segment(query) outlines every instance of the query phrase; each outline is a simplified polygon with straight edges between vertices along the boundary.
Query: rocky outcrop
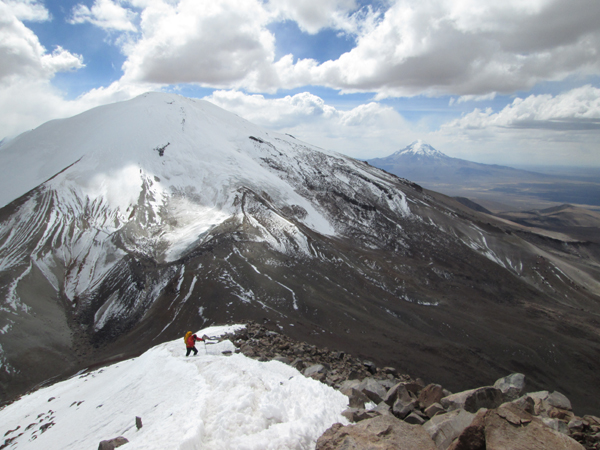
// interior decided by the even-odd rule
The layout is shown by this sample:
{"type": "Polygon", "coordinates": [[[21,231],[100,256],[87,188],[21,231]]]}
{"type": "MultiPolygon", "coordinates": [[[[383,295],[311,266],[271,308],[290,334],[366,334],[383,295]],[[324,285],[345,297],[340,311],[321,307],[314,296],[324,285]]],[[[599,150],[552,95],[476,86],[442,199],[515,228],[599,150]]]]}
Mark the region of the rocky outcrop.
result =
{"type": "Polygon", "coordinates": [[[344,426],[338,423],[329,428],[317,441],[316,450],[362,450],[366,449],[373,450],[436,450],[435,444],[421,426],[408,424],[392,416],[384,415],[362,421],[355,425],[344,426]]]}
{"type": "Polygon", "coordinates": [[[507,403],[494,410],[480,410],[472,422],[448,448],[452,450],[584,450],[583,446],[571,438],[545,425],[541,419],[526,412],[513,403],[507,403]]]}
{"type": "Polygon", "coordinates": [[[573,411],[569,399],[560,392],[539,391],[525,394],[525,376],[519,373],[511,374],[496,381],[493,386],[486,386],[452,394],[438,384],[426,384],[407,375],[400,375],[396,369],[390,367],[379,369],[372,361],[363,361],[342,352],[323,349],[293,340],[281,334],[251,322],[246,329],[226,337],[234,342],[240,352],[260,360],[278,360],[289,364],[302,371],[305,375],[338,389],[348,397],[349,408],[342,413],[345,418],[356,425],[335,424],[318,440],[317,450],[385,449],[490,450],[584,450],[600,450],[600,418],[593,416],[578,417],[573,411]]]}
{"type": "Polygon", "coordinates": [[[119,436],[119,437],[108,440],[101,441],[99,444],[98,450],[114,450],[114,449],[123,445],[129,442],[125,437],[119,436]]]}

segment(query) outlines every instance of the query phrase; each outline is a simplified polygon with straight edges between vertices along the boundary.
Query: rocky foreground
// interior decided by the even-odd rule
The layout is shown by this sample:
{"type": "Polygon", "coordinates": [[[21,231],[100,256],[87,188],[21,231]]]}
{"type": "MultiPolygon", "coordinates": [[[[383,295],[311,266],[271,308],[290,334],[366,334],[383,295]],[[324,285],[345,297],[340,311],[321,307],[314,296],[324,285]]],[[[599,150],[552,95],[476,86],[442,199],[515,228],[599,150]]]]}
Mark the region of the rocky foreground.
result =
{"type": "Polygon", "coordinates": [[[282,334],[255,323],[249,323],[245,329],[222,338],[232,340],[239,351],[247,356],[261,360],[278,360],[299,369],[305,376],[313,378],[339,390],[349,397],[349,407],[343,414],[353,424],[345,426],[339,423],[333,425],[318,440],[316,450],[402,449],[445,450],[557,450],[600,449],[600,417],[588,415],[579,418],[572,410],[570,400],[561,393],[544,391],[527,393],[525,375],[516,373],[495,381],[493,386],[481,387],[458,393],[451,393],[438,384],[425,384],[421,379],[415,380],[391,367],[380,368],[371,362],[354,358],[348,354],[296,341],[282,334]]]}

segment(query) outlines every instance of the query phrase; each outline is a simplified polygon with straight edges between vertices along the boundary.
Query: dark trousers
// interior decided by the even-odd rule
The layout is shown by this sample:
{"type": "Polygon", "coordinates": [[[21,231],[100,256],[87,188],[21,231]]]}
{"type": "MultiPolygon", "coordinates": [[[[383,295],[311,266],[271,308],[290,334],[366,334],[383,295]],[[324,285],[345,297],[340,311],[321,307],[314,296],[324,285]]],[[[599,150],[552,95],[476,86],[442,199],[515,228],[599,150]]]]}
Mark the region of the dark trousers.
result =
{"type": "Polygon", "coordinates": [[[194,356],[197,355],[198,351],[195,346],[193,347],[187,347],[186,357],[189,356],[192,351],[194,352],[194,356]]]}

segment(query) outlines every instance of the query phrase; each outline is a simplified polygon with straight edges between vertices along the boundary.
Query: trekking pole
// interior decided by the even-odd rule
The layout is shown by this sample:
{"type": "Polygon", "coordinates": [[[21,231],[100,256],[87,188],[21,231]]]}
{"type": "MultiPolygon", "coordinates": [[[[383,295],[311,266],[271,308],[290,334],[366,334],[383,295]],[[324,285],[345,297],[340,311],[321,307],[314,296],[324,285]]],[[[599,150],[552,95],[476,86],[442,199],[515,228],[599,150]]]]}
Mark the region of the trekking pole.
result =
{"type": "Polygon", "coordinates": [[[208,354],[207,351],[206,342],[203,338],[203,341],[205,349],[205,353],[206,355],[208,354]]]}

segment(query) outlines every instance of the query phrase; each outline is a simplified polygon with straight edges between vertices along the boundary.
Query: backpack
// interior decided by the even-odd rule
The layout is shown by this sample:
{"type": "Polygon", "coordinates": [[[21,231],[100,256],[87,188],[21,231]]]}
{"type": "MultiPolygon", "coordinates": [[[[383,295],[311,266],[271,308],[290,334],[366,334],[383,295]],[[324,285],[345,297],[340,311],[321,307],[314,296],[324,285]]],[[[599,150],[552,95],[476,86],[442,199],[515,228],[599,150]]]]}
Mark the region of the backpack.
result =
{"type": "Polygon", "coordinates": [[[188,342],[189,337],[190,337],[193,333],[190,331],[189,331],[185,334],[184,341],[186,345],[187,348],[188,342]]]}

